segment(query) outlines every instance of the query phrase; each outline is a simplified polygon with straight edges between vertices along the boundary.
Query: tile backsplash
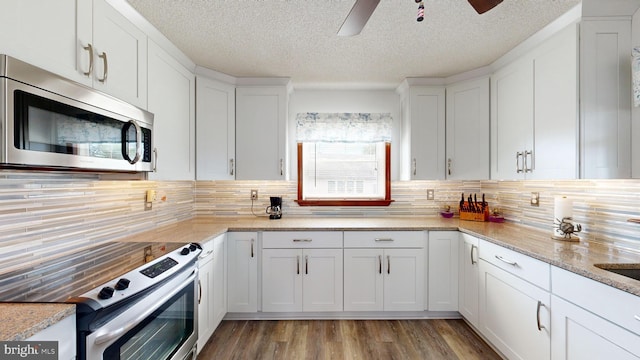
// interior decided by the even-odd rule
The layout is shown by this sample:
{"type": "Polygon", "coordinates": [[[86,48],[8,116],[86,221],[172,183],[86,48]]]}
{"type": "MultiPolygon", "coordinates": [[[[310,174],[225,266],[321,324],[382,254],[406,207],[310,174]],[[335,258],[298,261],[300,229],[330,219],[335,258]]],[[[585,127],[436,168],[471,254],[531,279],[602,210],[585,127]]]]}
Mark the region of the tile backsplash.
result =
{"type": "MultiPolygon", "coordinates": [[[[61,263],[72,264],[76,252],[90,252],[115,239],[196,216],[266,216],[265,209],[269,202],[269,196],[283,196],[283,217],[324,216],[376,217],[435,216],[447,205],[456,210],[461,193],[486,193],[490,207],[499,209],[506,220],[552,232],[554,196],[565,195],[574,199],[574,219],[584,227],[580,237],[594,241],[613,242],[628,248],[640,249],[640,225],[628,222],[628,218],[640,218],[640,180],[486,181],[399,181],[392,184],[393,203],[387,207],[299,207],[295,202],[297,194],[296,183],[292,181],[161,181],[106,179],[100,175],[79,173],[10,171],[0,171],[0,300],[17,300],[19,286],[30,290],[34,300],[49,290],[40,275],[56,276],[68,286],[76,280],[61,263]],[[147,189],[157,190],[158,198],[151,211],[144,211],[144,196],[147,189]],[[540,207],[529,205],[531,191],[540,193],[540,207]],[[258,189],[260,198],[252,204],[250,197],[250,189],[258,189]],[[427,200],[427,189],[435,189],[435,200],[427,200]]],[[[129,266],[133,260],[125,256],[120,264],[110,264],[109,267],[129,266]]],[[[114,247],[107,250],[117,254],[126,250],[114,247]]],[[[85,266],[102,266],[97,262],[85,266]]]]}

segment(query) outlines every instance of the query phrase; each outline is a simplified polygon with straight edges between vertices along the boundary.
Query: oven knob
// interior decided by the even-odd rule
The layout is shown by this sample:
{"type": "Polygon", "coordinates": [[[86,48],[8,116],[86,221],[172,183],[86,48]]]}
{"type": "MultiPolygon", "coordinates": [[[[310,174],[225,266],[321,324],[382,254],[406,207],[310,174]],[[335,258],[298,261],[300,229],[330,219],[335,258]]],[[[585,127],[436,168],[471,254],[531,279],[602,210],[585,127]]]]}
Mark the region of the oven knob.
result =
{"type": "Polygon", "coordinates": [[[190,244],[189,246],[189,250],[191,251],[195,251],[198,247],[194,244],[190,244]]]}
{"type": "Polygon", "coordinates": [[[115,289],[118,290],[123,290],[128,288],[131,281],[125,278],[120,278],[122,279],[119,279],[115,286],[115,289]]]}
{"type": "Polygon", "coordinates": [[[191,252],[190,251],[188,247],[186,247],[182,249],[180,253],[182,255],[187,255],[191,252]]]}
{"type": "Polygon", "coordinates": [[[98,295],[98,298],[103,299],[108,299],[112,297],[114,292],[114,288],[107,286],[103,288],[102,288],[98,295]]]}

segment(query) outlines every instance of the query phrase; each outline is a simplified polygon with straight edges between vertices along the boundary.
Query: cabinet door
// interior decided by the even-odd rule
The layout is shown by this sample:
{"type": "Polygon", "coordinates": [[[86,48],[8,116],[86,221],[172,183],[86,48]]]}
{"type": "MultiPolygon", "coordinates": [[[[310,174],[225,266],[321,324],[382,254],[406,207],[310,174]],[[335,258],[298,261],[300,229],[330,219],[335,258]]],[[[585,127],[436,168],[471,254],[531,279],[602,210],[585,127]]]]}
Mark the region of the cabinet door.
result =
{"type": "Polygon", "coordinates": [[[410,105],[408,122],[405,124],[411,140],[410,169],[411,173],[410,180],[433,180],[445,178],[444,166],[445,158],[445,91],[443,87],[435,87],[417,86],[411,88],[409,98],[410,105]]]}
{"type": "Polygon", "coordinates": [[[214,273],[213,252],[207,256],[198,259],[199,263],[199,275],[198,308],[198,349],[201,350],[215,330],[215,323],[213,307],[214,293],[214,273]]]}
{"type": "Polygon", "coordinates": [[[236,92],[236,180],[286,180],[286,146],[287,90],[283,85],[276,87],[237,87],[236,92]]]}
{"type": "Polygon", "coordinates": [[[94,58],[94,73],[93,84],[95,88],[142,108],[147,109],[147,38],[145,34],[117,11],[103,0],[93,0],[93,36],[94,58]]]}
{"type": "Polygon", "coordinates": [[[226,249],[226,235],[224,234],[217,237],[213,240],[213,258],[212,262],[213,274],[213,278],[212,319],[213,329],[215,330],[226,314],[227,310],[227,296],[226,249]]]}
{"type": "Polygon", "coordinates": [[[468,234],[461,234],[462,241],[460,250],[459,267],[459,311],[474,327],[478,328],[479,313],[479,270],[478,239],[468,234]]]}
{"type": "Polygon", "coordinates": [[[480,331],[493,345],[509,359],[524,359],[541,360],[550,358],[550,297],[549,293],[481,259],[479,266],[481,275],[480,282],[480,331]]]}
{"type": "Polygon", "coordinates": [[[424,278],[425,274],[424,263],[424,249],[385,249],[383,259],[384,293],[384,311],[420,311],[424,310],[424,278]]]}
{"type": "Polygon", "coordinates": [[[228,285],[227,289],[228,293],[228,312],[257,312],[258,308],[258,282],[257,249],[256,245],[257,233],[251,232],[246,233],[242,232],[231,232],[227,234],[227,248],[228,256],[227,273],[228,285]]]}
{"type": "Polygon", "coordinates": [[[458,264],[459,232],[455,231],[430,231],[428,245],[428,310],[433,311],[458,311],[458,264]]]}
{"type": "Polygon", "coordinates": [[[534,135],[533,156],[529,158],[533,163],[528,165],[534,170],[526,177],[533,179],[573,179],[577,177],[578,103],[578,47],[578,36],[577,23],[568,27],[543,44],[536,52],[534,60],[534,97],[535,101],[534,112],[534,135]]]}
{"type": "MultiPolygon", "coordinates": [[[[522,59],[495,73],[491,81],[491,179],[524,179],[524,172],[517,172],[517,153],[531,150],[533,129],[533,67],[530,60],[522,59]]],[[[524,160],[520,158],[520,168],[522,168],[524,160]]]]}
{"type": "Polygon", "coordinates": [[[302,285],[303,277],[303,257],[301,249],[263,249],[262,254],[262,310],[265,312],[299,312],[303,310],[303,305],[302,301],[303,289],[302,285]]]}
{"type": "Polygon", "coordinates": [[[384,311],[383,302],[383,253],[382,249],[344,249],[344,311],[384,311]]]}
{"type": "Polygon", "coordinates": [[[200,76],[198,75],[196,85],[196,180],[235,180],[235,90],[234,86],[200,76]]]}
{"type": "Polygon", "coordinates": [[[304,259],[303,280],[303,311],[343,311],[343,249],[305,249],[303,252],[304,259]]]}
{"type": "Polygon", "coordinates": [[[92,2],[84,0],[61,0],[57,1],[18,0],[14,1],[3,1],[0,13],[0,48],[2,53],[16,58],[80,83],[91,86],[91,77],[82,74],[89,71],[89,52],[82,48],[92,42],[92,2]]]}
{"type": "Polygon", "coordinates": [[[195,176],[195,119],[194,115],[195,99],[195,76],[178,62],[152,41],[149,41],[149,111],[154,113],[153,147],[157,149],[158,154],[157,171],[148,175],[151,180],[193,180],[195,176]]]}
{"type": "Polygon", "coordinates": [[[618,326],[606,319],[598,316],[558,297],[552,295],[551,302],[553,310],[552,315],[552,360],[579,360],[583,359],[604,360],[612,359],[621,360],[640,360],[640,336],[618,326]]]}
{"type": "Polygon", "coordinates": [[[446,179],[466,180],[475,179],[481,180],[489,179],[489,128],[490,118],[489,107],[490,103],[489,92],[489,78],[483,78],[449,86],[446,90],[446,179]]]}
{"type": "Polygon", "coordinates": [[[581,22],[580,61],[580,83],[582,143],[581,174],[583,178],[629,178],[631,174],[631,68],[629,64],[631,44],[631,20],[585,20],[581,22]]]}

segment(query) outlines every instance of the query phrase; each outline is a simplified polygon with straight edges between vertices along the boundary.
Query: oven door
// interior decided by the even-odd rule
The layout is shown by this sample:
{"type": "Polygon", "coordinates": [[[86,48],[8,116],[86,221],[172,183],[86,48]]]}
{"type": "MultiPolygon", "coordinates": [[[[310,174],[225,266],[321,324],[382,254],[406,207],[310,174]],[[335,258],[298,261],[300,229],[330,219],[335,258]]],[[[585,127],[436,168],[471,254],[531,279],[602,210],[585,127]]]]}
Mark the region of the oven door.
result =
{"type": "Polygon", "coordinates": [[[86,359],[155,359],[159,360],[172,359],[196,359],[197,328],[196,280],[198,274],[197,269],[185,279],[182,273],[152,292],[147,296],[86,337],[86,359]]]}

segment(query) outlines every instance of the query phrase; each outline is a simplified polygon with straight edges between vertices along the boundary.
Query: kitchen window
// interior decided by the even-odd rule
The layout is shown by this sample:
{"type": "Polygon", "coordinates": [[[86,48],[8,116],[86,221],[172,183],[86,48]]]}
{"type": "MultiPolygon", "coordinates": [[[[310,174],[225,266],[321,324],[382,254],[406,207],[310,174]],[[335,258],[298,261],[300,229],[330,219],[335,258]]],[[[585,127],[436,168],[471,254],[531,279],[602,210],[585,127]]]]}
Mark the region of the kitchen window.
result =
{"type": "Polygon", "coordinates": [[[391,203],[390,190],[390,144],[392,120],[389,114],[349,113],[302,113],[297,115],[298,167],[298,204],[303,206],[308,205],[322,206],[326,205],[345,206],[386,206],[391,203]]]}

